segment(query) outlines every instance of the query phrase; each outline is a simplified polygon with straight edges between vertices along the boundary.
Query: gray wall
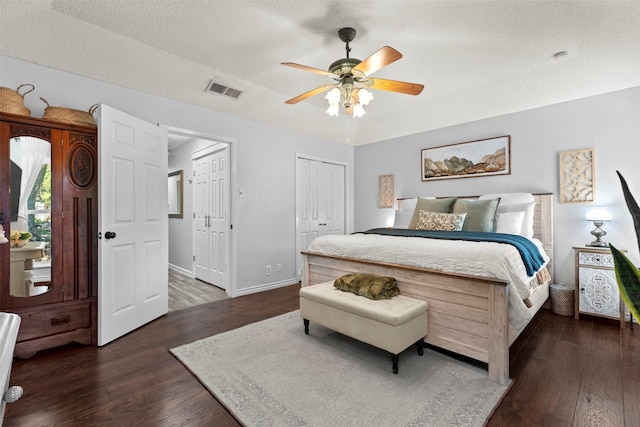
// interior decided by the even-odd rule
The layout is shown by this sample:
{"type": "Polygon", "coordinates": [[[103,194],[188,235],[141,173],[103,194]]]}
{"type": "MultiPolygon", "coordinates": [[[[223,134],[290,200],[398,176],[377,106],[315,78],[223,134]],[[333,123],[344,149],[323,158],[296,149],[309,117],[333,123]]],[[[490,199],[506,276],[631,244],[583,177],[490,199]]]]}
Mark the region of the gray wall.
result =
{"type": "MultiPolygon", "coordinates": [[[[103,103],[153,123],[195,131],[233,141],[232,146],[231,184],[232,250],[233,261],[230,269],[232,284],[236,289],[235,296],[296,282],[295,259],[295,152],[353,164],[353,147],[219,113],[208,109],[136,91],[0,55],[0,86],[14,88],[23,83],[32,83],[37,89],[25,97],[25,102],[34,117],[42,117],[45,105],[37,97],[44,97],[51,105],[71,107],[84,110],[97,103],[103,103]],[[265,276],[265,265],[282,263],[283,269],[279,274],[274,268],[271,276],[265,276]],[[240,199],[237,192],[241,188],[246,189],[246,197],[240,199]]],[[[171,238],[171,245],[180,245],[179,249],[172,247],[171,252],[192,252],[191,235],[187,234],[183,239],[171,238]]],[[[353,186],[353,176],[348,176],[348,185],[353,186]]],[[[348,201],[348,211],[353,212],[352,202],[348,201]]],[[[348,219],[348,230],[352,229],[353,221],[348,219]]],[[[348,194],[352,194],[352,187],[348,187],[348,194]]]]}
{"type": "Polygon", "coordinates": [[[554,193],[555,282],[574,283],[573,245],[583,245],[594,239],[590,234],[593,224],[585,220],[585,213],[595,206],[606,206],[613,215],[613,220],[607,224],[605,240],[628,249],[632,260],[640,265],[640,258],[632,221],[624,202],[616,169],[624,175],[636,199],[640,201],[640,87],[629,89],[531,110],[463,124],[355,148],[355,204],[354,230],[385,226],[387,219],[393,216],[393,209],[377,209],[378,187],[378,175],[394,173],[395,197],[477,195],[489,193],[522,191],[554,193]],[[511,134],[511,149],[512,173],[508,175],[422,182],[420,173],[420,149],[498,136],[511,134]],[[595,148],[595,203],[579,204],[562,204],[558,203],[559,185],[558,160],[560,151],[595,148]]]}
{"type": "MultiPolygon", "coordinates": [[[[615,170],[621,170],[637,200],[640,196],[640,87],[455,126],[354,148],[223,114],[199,107],[128,89],[6,57],[0,55],[0,86],[11,87],[30,82],[36,86],[36,92],[26,95],[26,104],[34,117],[41,117],[45,106],[37,97],[42,96],[52,104],[84,109],[96,103],[104,103],[151,122],[218,136],[232,142],[232,180],[231,187],[233,235],[231,275],[238,295],[278,286],[295,281],[295,152],[348,163],[351,174],[348,178],[348,213],[348,231],[384,226],[394,210],[377,208],[378,175],[394,173],[396,198],[423,195],[471,195],[492,192],[523,191],[554,193],[556,282],[573,283],[573,247],[591,241],[592,224],[584,220],[585,213],[594,205],[607,206],[615,218],[606,227],[608,240],[627,248],[633,260],[640,263],[632,222],[623,201],[615,170]],[[425,148],[503,135],[511,135],[512,175],[426,182],[420,180],[420,150],[425,148]],[[558,152],[584,148],[595,148],[596,203],[587,204],[558,204],[558,152]],[[265,277],[264,265],[283,263],[283,272],[265,277]],[[244,187],[248,196],[240,199],[237,191],[244,187]]],[[[190,268],[175,253],[190,254],[192,246],[190,233],[181,239],[171,233],[171,261],[184,268],[190,268]]]]}

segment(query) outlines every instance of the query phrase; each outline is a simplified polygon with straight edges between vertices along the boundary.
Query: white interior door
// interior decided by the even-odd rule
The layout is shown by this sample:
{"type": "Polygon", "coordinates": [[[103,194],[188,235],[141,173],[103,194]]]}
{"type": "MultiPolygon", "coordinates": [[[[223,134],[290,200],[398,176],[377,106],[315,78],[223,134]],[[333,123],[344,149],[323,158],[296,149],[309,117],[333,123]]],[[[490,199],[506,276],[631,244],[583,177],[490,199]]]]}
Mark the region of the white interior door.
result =
{"type": "Polygon", "coordinates": [[[227,286],[227,260],[229,231],[229,147],[223,143],[211,148],[210,153],[198,158],[194,159],[194,165],[196,189],[196,203],[195,219],[196,239],[195,266],[196,278],[226,290],[227,286]]]}
{"type": "Polygon", "coordinates": [[[100,147],[99,190],[99,231],[101,235],[99,242],[98,327],[98,345],[103,345],[155,319],[168,311],[168,259],[167,130],[102,104],[98,114],[100,147]]]}

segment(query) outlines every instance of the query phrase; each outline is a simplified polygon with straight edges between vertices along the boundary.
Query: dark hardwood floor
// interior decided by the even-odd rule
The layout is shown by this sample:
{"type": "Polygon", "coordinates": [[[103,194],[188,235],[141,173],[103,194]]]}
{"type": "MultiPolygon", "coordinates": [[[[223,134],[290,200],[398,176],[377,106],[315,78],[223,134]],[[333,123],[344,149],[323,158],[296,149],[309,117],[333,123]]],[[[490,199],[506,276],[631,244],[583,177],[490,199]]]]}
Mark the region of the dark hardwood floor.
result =
{"type": "MultiPolygon", "coordinates": [[[[202,305],[173,312],[101,348],[73,345],[38,353],[28,360],[14,360],[11,383],[24,386],[25,394],[18,402],[7,405],[4,426],[239,426],[237,422],[187,370],[167,350],[171,348],[299,308],[297,285],[202,305]]],[[[542,310],[511,348],[511,375],[514,380],[512,387],[489,421],[487,426],[640,426],[640,328],[621,330],[613,323],[587,318],[577,321],[542,310]]]]}

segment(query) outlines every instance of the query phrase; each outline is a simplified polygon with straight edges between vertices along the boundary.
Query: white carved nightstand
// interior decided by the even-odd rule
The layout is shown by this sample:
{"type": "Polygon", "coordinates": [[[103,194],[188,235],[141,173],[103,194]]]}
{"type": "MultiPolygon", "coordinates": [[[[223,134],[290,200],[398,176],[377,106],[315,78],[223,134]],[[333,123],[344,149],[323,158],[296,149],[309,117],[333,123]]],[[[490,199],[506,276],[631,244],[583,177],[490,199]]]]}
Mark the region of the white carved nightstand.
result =
{"type": "Polygon", "coordinates": [[[577,246],[573,247],[575,254],[575,319],[579,319],[580,313],[620,320],[620,329],[625,329],[625,316],[624,303],[620,296],[615,274],[613,257],[608,247],[602,247],[577,246]]]}

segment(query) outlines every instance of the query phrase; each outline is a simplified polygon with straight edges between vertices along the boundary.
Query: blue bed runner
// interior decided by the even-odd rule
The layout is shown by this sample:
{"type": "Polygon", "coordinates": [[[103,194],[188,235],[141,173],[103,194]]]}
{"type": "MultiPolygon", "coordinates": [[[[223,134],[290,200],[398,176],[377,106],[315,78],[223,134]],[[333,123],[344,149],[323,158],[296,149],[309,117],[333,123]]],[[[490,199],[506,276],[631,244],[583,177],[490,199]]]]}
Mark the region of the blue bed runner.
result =
{"type": "Polygon", "coordinates": [[[484,242],[493,242],[513,245],[520,254],[526,269],[528,278],[534,276],[544,264],[545,260],[536,245],[530,240],[522,236],[502,233],[477,232],[467,231],[431,231],[407,229],[381,228],[377,228],[353,234],[372,234],[407,237],[417,237],[437,239],[473,241],[484,242]]]}

